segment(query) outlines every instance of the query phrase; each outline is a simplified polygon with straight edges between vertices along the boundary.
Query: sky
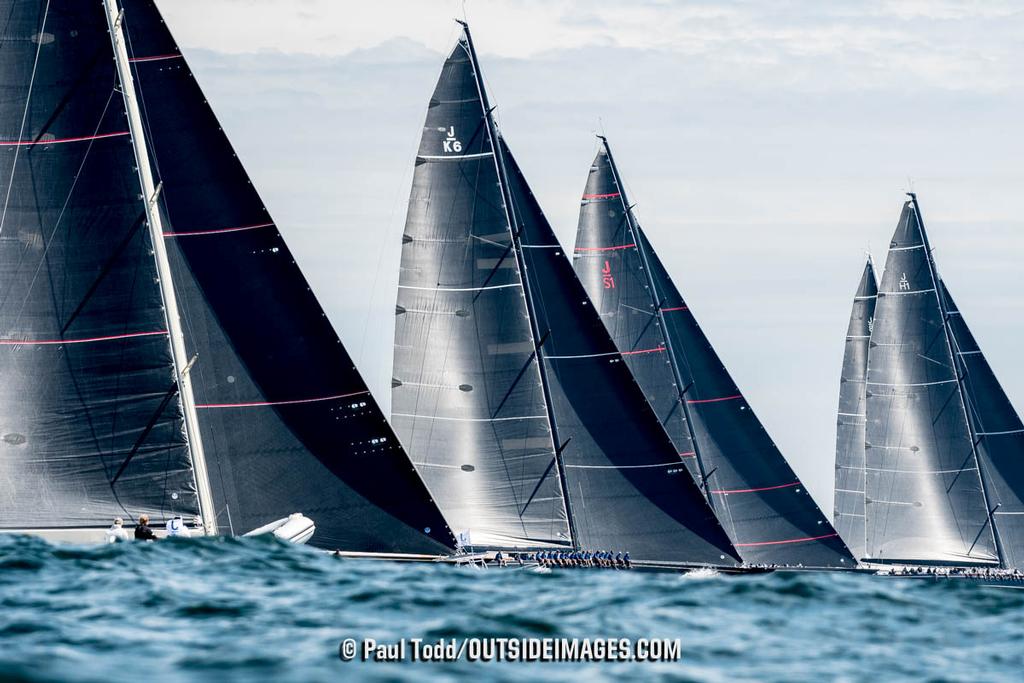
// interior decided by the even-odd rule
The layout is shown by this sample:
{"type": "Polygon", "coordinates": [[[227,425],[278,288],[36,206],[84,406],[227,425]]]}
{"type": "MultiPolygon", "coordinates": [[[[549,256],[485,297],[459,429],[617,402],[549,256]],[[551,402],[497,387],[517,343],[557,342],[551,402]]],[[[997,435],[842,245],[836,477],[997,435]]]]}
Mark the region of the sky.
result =
{"type": "Polygon", "coordinates": [[[563,245],[574,243],[580,196],[596,148],[594,132],[608,135],[639,219],[695,314],[757,414],[823,509],[831,516],[838,382],[851,301],[869,249],[881,266],[907,189],[918,192],[937,264],[1012,401],[1024,407],[1024,364],[1018,356],[1024,325],[1024,137],[1020,130],[1024,97],[1024,3],[995,0],[863,0],[847,2],[604,0],[160,0],[158,4],[231,140],[334,325],[382,405],[388,409],[400,243],[414,160],[427,104],[445,55],[459,35],[453,17],[468,17],[500,126],[563,245]]]}

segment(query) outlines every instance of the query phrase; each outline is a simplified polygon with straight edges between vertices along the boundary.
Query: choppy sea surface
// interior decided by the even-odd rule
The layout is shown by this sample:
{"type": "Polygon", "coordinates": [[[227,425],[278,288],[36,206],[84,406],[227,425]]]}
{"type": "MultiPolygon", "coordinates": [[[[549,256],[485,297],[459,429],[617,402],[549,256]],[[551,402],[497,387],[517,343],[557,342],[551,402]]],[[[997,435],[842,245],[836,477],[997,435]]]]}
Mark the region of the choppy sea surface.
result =
{"type": "Polygon", "coordinates": [[[348,560],[267,539],[208,539],[86,547],[52,545],[36,538],[0,536],[0,681],[151,681],[528,680],[532,681],[636,679],[714,681],[1019,681],[1024,679],[1024,590],[961,582],[885,578],[834,573],[699,577],[602,570],[478,570],[448,566],[348,560]],[[681,641],[680,659],[673,662],[555,663],[546,662],[456,663],[340,661],[339,644],[347,638],[395,642],[403,638],[444,639],[470,637],[553,638],[664,638],[681,641]]]}

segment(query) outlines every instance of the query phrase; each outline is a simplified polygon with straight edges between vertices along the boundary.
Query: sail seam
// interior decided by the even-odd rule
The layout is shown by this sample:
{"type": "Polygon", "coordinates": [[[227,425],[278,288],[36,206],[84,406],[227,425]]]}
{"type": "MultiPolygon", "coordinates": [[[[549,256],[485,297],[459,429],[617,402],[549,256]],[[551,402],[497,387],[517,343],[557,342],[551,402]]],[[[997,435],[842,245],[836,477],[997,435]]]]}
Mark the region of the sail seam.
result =
{"type": "Polygon", "coordinates": [[[603,352],[605,353],[570,355],[546,355],[542,357],[546,360],[584,359],[591,358],[606,357],[624,355],[617,352],[603,352]]]}
{"type": "Polygon", "coordinates": [[[777,541],[770,541],[743,543],[735,543],[734,545],[738,547],[750,547],[772,545],[787,544],[820,540],[828,538],[838,537],[838,533],[833,533],[817,536],[783,540],[777,541]]]}
{"type": "Polygon", "coordinates": [[[471,292],[493,290],[506,288],[521,287],[521,283],[509,283],[511,284],[496,285],[473,288],[456,288],[434,287],[424,287],[404,285],[398,285],[399,289],[406,289],[422,291],[464,292],[471,292]]]}
{"type": "Polygon", "coordinates": [[[33,140],[0,141],[0,147],[7,147],[40,146],[99,140],[109,138],[129,136],[130,131],[119,131],[117,132],[75,137],[33,140]]]}
{"type": "Polygon", "coordinates": [[[881,386],[904,387],[922,387],[954,383],[958,381],[957,379],[946,380],[923,383],[891,383],[867,381],[866,384],[870,385],[881,386]]]}
{"type": "Polygon", "coordinates": [[[44,339],[28,340],[0,339],[0,345],[10,346],[27,345],[64,345],[88,343],[101,342],[153,336],[165,335],[169,332],[166,330],[140,332],[76,339],[44,339]]]}
{"type": "Polygon", "coordinates": [[[565,464],[563,467],[575,469],[633,469],[652,468],[674,466],[682,464],[678,462],[669,462],[667,463],[636,465],[581,465],[565,464]]]}
{"type": "Polygon", "coordinates": [[[477,153],[462,155],[417,155],[417,158],[434,161],[435,160],[459,160],[485,158],[493,155],[493,152],[480,152],[482,153],[477,153]]]}
{"type": "Polygon", "coordinates": [[[403,417],[417,419],[425,419],[447,421],[472,422],[497,422],[532,419],[541,419],[546,420],[549,418],[545,415],[535,416],[537,415],[495,418],[469,418],[447,417],[432,415],[422,415],[403,413],[396,413],[392,412],[392,417],[403,417]]]}
{"type": "Polygon", "coordinates": [[[614,251],[635,248],[637,244],[630,244],[618,246],[600,247],[577,247],[573,250],[577,253],[586,252],[599,252],[614,251]]]}
{"type": "Polygon", "coordinates": [[[965,472],[977,471],[977,467],[969,468],[963,468],[943,470],[903,470],[884,468],[878,468],[865,466],[864,469],[872,471],[908,474],[951,474],[965,472]]]}
{"type": "Polygon", "coordinates": [[[906,291],[899,291],[881,292],[878,294],[887,296],[900,295],[911,295],[927,293],[932,293],[936,291],[935,288],[929,288],[929,289],[906,291]]]}
{"type": "Polygon", "coordinates": [[[273,222],[264,223],[249,225],[224,228],[195,231],[167,231],[163,232],[163,236],[167,238],[208,235],[245,231],[274,226],[273,222]]]}
{"type": "Polygon", "coordinates": [[[245,402],[233,403],[218,403],[196,404],[196,409],[214,409],[256,407],[291,405],[328,401],[370,394],[368,390],[320,397],[277,401],[245,402]]]}
{"type": "Polygon", "coordinates": [[[183,58],[183,54],[165,54],[161,55],[157,55],[141,57],[131,58],[128,59],[129,63],[141,63],[179,59],[183,58]]]}
{"type": "Polygon", "coordinates": [[[691,405],[698,404],[721,402],[742,399],[742,395],[734,395],[730,396],[715,398],[705,399],[687,400],[686,403],[691,405]]]}
{"type": "Polygon", "coordinates": [[[779,485],[764,487],[741,489],[713,490],[710,492],[717,494],[748,493],[765,491],[781,489],[794,487],[800,485],[800,481],[795,481],[795,482],[779,485]]]}

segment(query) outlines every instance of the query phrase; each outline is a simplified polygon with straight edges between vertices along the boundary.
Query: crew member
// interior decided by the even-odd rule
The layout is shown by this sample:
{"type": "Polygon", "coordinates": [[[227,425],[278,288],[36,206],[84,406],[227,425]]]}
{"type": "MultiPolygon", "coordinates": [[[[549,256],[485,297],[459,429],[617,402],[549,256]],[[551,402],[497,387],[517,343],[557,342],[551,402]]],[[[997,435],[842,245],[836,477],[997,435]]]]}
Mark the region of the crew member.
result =
{"type": "Polygon", "coordinates": [[[130,540],[127,532],[123,527],[123,518],[117,517],[109,529],[105,532],[106,542],[111,543],[130,540]]]}
{"type": "Polygon", "coordinates": [[[156,535],[149,526],[150,519],[148,515],[142,514],[139,518],[139,522],[135,529],[134,534],[135,539],[138,540],[152,541],[157,539],[156,535]]]}

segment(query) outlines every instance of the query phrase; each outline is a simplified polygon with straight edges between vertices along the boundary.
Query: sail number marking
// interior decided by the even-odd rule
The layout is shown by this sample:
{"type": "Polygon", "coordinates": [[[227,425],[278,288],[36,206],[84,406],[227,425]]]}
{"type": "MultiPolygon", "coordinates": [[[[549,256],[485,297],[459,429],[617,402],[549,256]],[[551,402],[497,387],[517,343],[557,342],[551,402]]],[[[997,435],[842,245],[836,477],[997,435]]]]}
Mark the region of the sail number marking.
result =
{"type": "Polygon", "coordinates": [[[615,281],[611,271],[610,262],[606,260],[601,271],[603,285],[605,289],[610,289],[615,288],[615,281]]]}
{"type": "Polygon", "coordinates": [[[443,131],[446,133],[446,137],[443,143],[443,151],[446,153],[461,153],[463,149],[461,141],[457,138],[454,126],[450,126],[443,131]]]}

